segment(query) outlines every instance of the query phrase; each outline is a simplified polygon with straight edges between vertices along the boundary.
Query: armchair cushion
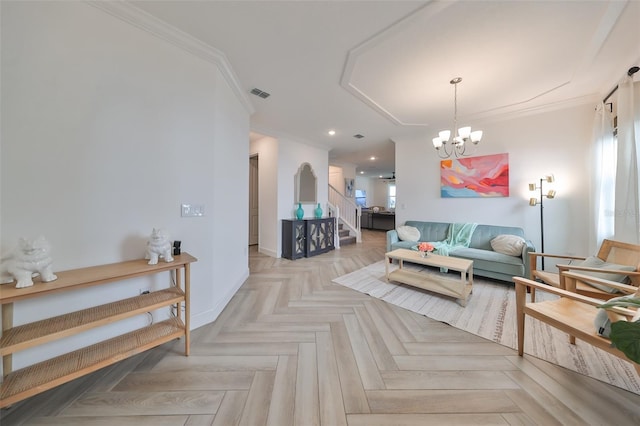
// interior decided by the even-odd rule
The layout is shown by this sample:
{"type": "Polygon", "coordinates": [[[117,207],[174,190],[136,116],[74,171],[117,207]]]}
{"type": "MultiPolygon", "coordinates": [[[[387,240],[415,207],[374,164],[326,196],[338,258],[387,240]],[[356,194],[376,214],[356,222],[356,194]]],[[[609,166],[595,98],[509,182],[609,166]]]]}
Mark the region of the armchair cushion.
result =
{"type": "Polygon", "coordinates": [[[419,241],[420,237],[420,231],[416,227],[410,226],[400,226],[395,230],[397,230],[398,238],[403,241],[410,241],[415,242],[419,241]]]}
{"type": "MultiPolygon", "coordinates": [[[[576,264],[576,266],[581,266],[594,268],[627,271],[631,272],[636,271],[635,267],[627,265],[620,265],[606,262],[595,256],[591,256],[581,262],[576,264]]],[[[606,280],[622,283],[629,283],[629,275],[604,272],[578,271],[582,274],[589,275],[606,280]]],[[[615,293],[619,290],[607,286],[586,282],[591,286],[609,293],[615,293]]]]}
{"type": "Polygon", "coordinates": [[[507,255],[514,256],[521,256],[525,243],[525,239],[521,237],[516,235],[503,234],[497,236],[490,241],[491,246],[494,251],[500,253],[507,255]]]}

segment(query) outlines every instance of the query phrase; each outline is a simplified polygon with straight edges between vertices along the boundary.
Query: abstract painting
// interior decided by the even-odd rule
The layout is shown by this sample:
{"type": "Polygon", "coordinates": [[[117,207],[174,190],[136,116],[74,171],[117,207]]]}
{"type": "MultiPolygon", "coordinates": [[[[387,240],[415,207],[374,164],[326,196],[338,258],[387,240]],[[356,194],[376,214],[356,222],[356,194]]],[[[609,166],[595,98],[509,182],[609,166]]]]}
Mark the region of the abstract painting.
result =
{"type": "Polygon", "coordinates": [[[509,171],[508,154],[500,154],[463,158],[441,160],[441,198],[462,198],[509,197],[509,171]]]}
{"type": "Polygon", "coordinates": [[[355,183],[355,179],[351,178],[345,178],[345,197],[349,198],[353,198],[354,196],[355,183]]]}

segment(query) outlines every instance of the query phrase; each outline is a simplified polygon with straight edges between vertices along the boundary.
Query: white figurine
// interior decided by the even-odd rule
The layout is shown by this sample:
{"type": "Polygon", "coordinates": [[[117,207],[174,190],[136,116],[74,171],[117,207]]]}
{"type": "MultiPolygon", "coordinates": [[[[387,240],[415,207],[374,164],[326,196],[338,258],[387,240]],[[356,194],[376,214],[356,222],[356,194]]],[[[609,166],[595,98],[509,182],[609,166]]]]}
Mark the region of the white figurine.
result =
{"type": "Polygon", "coordinates": [[[45,238],[41,236],[33,240],[20,237],[18,246],[12,254],[2,259],[0,274],[0,282],[5,283],[12,282],[14,278],[17,280],[16,288],[25,288],[33,285],[33,277],[39,274],[42,282],[56,281],[57,277],[52,270],[51,246],[45,238]]]}
{"type": "Polygon", "coordinates": [[[145,259],[149,259],[148,264],[153,265],[157,264],[159,258],[163,258],[167,262],[171,262],[174,260],[172,256],[172,246],[167,233],[164,229],[160,228],[159,229],[153,228],[152,233],[147,243],[147,246],[145,259]]]}

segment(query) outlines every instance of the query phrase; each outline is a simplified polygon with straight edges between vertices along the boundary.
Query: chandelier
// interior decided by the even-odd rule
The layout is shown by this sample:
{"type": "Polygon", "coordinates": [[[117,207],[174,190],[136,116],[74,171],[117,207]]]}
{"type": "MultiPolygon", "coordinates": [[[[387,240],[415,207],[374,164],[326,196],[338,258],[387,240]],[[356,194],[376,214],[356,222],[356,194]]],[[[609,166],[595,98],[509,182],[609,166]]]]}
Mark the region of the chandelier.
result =
{"type": "Polygon", "coordinates": [[[438,152],[439,158],[448,158],[454,155],[459,157],[471,154],[465,154],[468,141],[476,145],[480,142],[483,132],[478,130],[472,132],[469,126],[458,128],[456,135],[457,121],[457,85],[462,81],[462,77],[456,77],[449,82],[454,85],[454,112],[453,135],[450,145],[447,145],[452,134],[452,130],[446,130],[440,131],[438,136],[432,139],[434,147],[438,152]]]}

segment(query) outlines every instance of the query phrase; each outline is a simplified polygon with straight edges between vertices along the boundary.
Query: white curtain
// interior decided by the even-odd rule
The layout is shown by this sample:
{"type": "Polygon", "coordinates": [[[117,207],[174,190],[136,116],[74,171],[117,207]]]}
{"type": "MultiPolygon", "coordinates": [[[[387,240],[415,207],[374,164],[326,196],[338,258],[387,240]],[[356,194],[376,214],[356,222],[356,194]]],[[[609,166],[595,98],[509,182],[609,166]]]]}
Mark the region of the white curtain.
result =
{"type": "Polygon", "coordinates": [[[615,208],[614,212],[615,226],[614,239],[640,245],[640,199],[638,177],[638,157],[640,141],[640,89],[640,85],[636,84],[635,90],[632,77],[626,77],[619,85],[618,94],[617,158],[615,196],[615,208]]]}
{"type": "Polygon", "coordinates": [[[593,125],[592,162],[592,168],[593,172],[591,176],[592,202],[590,213],[589,253],[595,254],[603,239],[614,237],[614,213],[615,207],[614,195],[616,167],[616,142],[613,132],[613,117],[607,105],[602,103],[597,106],[593,125]]]}

